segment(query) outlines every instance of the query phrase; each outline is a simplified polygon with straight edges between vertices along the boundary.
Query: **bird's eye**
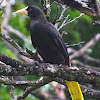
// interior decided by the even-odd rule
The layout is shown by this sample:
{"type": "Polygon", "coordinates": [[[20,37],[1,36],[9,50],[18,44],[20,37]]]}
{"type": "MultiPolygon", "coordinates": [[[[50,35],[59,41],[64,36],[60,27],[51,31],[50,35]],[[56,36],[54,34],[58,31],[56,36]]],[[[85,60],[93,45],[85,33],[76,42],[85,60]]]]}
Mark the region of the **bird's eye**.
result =
{"type": "Polygon", "coordinates": [[[31,8],[28,10],[32,11],[32,8],[31,8]]]}

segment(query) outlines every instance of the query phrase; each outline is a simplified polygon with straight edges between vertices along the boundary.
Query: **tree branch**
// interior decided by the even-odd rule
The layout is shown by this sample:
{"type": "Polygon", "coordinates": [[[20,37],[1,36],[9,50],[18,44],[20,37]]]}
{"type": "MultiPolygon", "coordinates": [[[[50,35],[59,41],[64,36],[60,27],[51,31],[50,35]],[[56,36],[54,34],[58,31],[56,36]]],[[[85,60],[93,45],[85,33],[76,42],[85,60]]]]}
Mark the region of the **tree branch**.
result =
{"type": "MultiPolygon", "coordinates": [[[[78,71],[73,69],[74,70],[67,68],[66,68],[63,66],[57,67],[57,65],[43,64],[39,64],[39,66],[35,65],[34,67],[31,67],[31,71],[32,69],[33,68],[36,72],[36,68],[39,72],[36,73],[43,73],[43,75],[46,75],[51,77],[44,80],[46,81],[47,79],[49,82],[54,80],[60,83],[62,82],[63,84],[64,80],[68,79],[69,80],[74,80],[74,77],[77,82],[77,80],[82,83],[84,82],[85,83],[90,83],[94,85],[96,85],[96,83],[99,87],[100,83],[100,73],[95,71],[91,69],[92,70],[88,69],[87,71],[87,68],[80,68],[78,71]],[[56,77],[60,77],[64,79],[62,80],[58,80],[60,79],[56,77]],[[77,76],[76,74],[77,72],[81,74],[77,76]],[[86,76],[82,75],[83,73],[87,75],[86,76]],[[42,69],[42,70],[39,69],[43,68],[42,69]],[[55,69],[55,73],[54,71],[55,69]],[[97,84],[96,82],[97,80],[97,84]],[[51,79],[53,80],[50,80],[51,79]]],[[[37,87],[35,86],[40,86],[41,83],[37,82],[23,81],[19,82],[21,81],[11,82],[13,81],[8,81],[8,84],[13,85],[25,85],[32,86],[37,87]],[[37,84],[38,83],[40,84],[37,84]]],[[[90,95],[94,96],[95,98],[99,98],[100,96],[100,91],[90,89],[86,87],[87,88],[83,88],[87,95],[87,93],[90,95]],[[90,90],[91,92],[91,93],[89,92],[90,90]]],[[[16,70],[20,73],[25,70],[25,66],[22,70],[21,68],[21,71],[16,70]]],[[[33,70],[32,72],[28,73],[30,74],[35,74],[33,70]]],[[[0,66],[0,75],[1,73],[1,67],[3,66],[0,66]]],[[[2,79],[4,84],[4,82],[3,78],[1,78],[0,83],[2,79]]],[[[7,84],[7,80],[5,80],[5,84],[7,84]]],[[[8,73],[7,69],[7,65],[6,68],[6,70],[8,73]]],[[[4,70],[4,65],[3,68],[4,70]]],[[[19,67],[18,69],[20,70],[19,67]]],[[[7,72],[2,72],[5,73],[7,72]]],[[[35,88],[31,89],[32,90],[35,88]]],[[[28,65],[27,67],[29,67],[28,65]]],[[[28,70],[26,71],[28,72],[28,70]]],[[[26,74],[25,72],[24,74],[26,74]]],[[[15,75],[14,73],[13,75],[15,75]]]]}
{"type": "Polygon", "coordinates": [[[91,68],[96,71],[100,72],[100,67],[96,67],[85,64],[80,61],[76,60],[71,60],[71,63],[75,65],[78,65],[82,67],[91,68]]]}
{"type": "Polygon", "coordinates": [[[80,85],[81,88],[84,94],[91,97],[91,96],[98,100],[100,99],[100,91],[92,89],[82,85],[80,85]]]}
{"type": "Polygon", "coordinates": [[[49,21],[51,9],[50,6],[50,0],[40,0],[43,7],[43,11],[45,15],[48,20],[49,21]]]}
{"type": "Polygon", "coordinates": [[[7,27],[8,32],[12,32],[10,33],[17,35],[19,37],[24,41],[29,43],[30,45],[31,43],[31,39],[30,39],[24,35],[24,34],[10,26],[9,24],[7,27]],[[24,38],[22,38],[22,37],[23,37],[24,38]]]}
{"type": "Polygon", "coordinates": [[[26,88],[25,92],[24,93],[17,96],[17,100],[23,99],[28,96],[29,93],[34,90],[41,87],[42,86],[46,85],[47,84],[52,81],[51,78],[47,77],[44,77],[43,79],[36,82],[35,81],[36,84],[34,86],[26,88]]]}
{"type": "Polygon", "coordinates": [[[45,63],[39,63],[35,62],[32,64],[25,64],[12,58],[5,55],[1,53],[0,54],[0,61],[1,61],[6,64],[11,66],[6,67],[6,68],[1,66],[0,69],[0,75],[4,75],[5,77],[5,75],[9,76],[10,74],[10,76],[14,75],[12,76],[27,75],[31,75],[36,74],[46,76],[48,76],[52,78],[53,77],[57,77],[65,79],[63,80],[77,81],[83,83],[91,83],[93,86],[94,84],[98,86],[100,83],[100,72],[93,70],[89,68],[83,68],[85,67],[80,68],[76,69],[78,68],[70,68],[66,66],[60,65],[61,66],[55,65],[53,65],[45,63]]]}
{"type": "Polygon", "coordinates": [[[6,0],[6,5],[7,3],[5,10],[5,17],[2,23],[3,34],[6,34],[7,36],[8,32],[7,29],[9,18],[10,18],[11,8],[10,0],[6,0]]]}
{"type": "Polygon", "coordinates": [[[59,5],[62,7],[62,11],[60,16],[58,20],[55,25],[56,28],[58,28],[59,23],[60,25],[61,20],[65,19],[66,18],[67,20],[68,16],[67,18],[65,17],[64,16],[65,12],[67,11],[69,7],[68,7],[65,5],[61,5],[63,4],[59,5]]]}
{"type": "MultiPolygon", "coordinates": [[[[100,64],[100,60],[89,56],[87,54],[83,54],[85,55],[82,55],[82,58],[87,61],[93,62],[99,65],[100,64]]],[[[77,52],[75,49],[71,48],[70,49],[68,45],[68,50],[69,54],[72,53],[72,55],[76,52],[77,52]]],[[[78,64],[83,66],[87,64],[82,65],[84,64],[76,63],[77,62],[73,63],[73,60],[70,61],[74,64],[78,64]]],[[[87,49],[87,51],[88,51],[88,50],[87,49]]],[[[97,67],[96,66],[96,68],[97,68],[97,67]]]]}
{"type": "Polygon", "coordinates": [[[99,41],[100,41],[100,33],[96,34],[94,38],[90,40],[87,44],[78,51],[77,51],[69,57],[71,58],[69,59],[74,59],[74,58],[82,56],[87,50],[93,46],[99,41]]]}
{"type": "Polygon", "coordinates": [[[60,25],[60,27],[58,28],[58,30],[61,30],[62,28],[65,27],[67,24],[69,24],[80,18],[81,17],[84,15],[84,13],[81,13],[78,17],[76,17],[73,20],[68,20],[69,17],[69,15],[65,19],[62,24],[60,25]],[[68,21],[67,21],[68,20],[68,21]]]}
{"type": "Polygon", "coordinates": [[[0,34],[0,38],[1,37],[9,43],[16,48],[19,53],[27,57],[31,58],[31,55],[23,51],[21,47],[13,40],[7,35],[5,34],[0,34]]]}
{"type": "Polygon", "coordinates": [[[77,46],[84,44],[84,40],[83,42],[80,42],[76,44],[66,45],[68,49],[69,48],[77,46]]]}
{"type": "Polygon", "coordinates": [[[94,0],[96,3],[94,5],[94,2],[92,2],[93,0],[56,0],[58,2],[65,4],[74,8],[82,12],[83,13],[87,14],[88,15],[93,16],[100,17],[100,16],[97,11],[98,10],[94,7],[97,6],[98,8],[97,4],[100,5],[99,3],[100,3],[100,2],[97,2],[98,1],[94,0]]]}
{"type": "Polygon", "coordinates": [[[95,21],[93,24],[93,25],[98,26],[100,26],[100,21],[95,21]]]}

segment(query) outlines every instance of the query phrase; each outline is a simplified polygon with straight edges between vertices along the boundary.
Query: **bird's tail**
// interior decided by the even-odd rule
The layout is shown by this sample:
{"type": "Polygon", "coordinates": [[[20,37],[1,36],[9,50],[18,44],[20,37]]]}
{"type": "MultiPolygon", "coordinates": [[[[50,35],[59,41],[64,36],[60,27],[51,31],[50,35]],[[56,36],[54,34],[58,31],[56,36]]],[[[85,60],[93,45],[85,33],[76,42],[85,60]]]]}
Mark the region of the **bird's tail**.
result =
{"type": "Polygon", "coordinates": [[[82,92],[78,83],[79,82],[71,81],[67,81],[66,79],[66,83],[68,87],[72,100],[84,100],[82,92]]]}
{"type": "MultiPolygon", "coordinates": [[[[66,83],[68,87],[72,100],[84,100],[82,92],[78,83],[79,82],[71,81],[67,81],[66,79],[66,83]]],[[[71,67],[71,62],[69,58],[69,67],[71,67]]]]}

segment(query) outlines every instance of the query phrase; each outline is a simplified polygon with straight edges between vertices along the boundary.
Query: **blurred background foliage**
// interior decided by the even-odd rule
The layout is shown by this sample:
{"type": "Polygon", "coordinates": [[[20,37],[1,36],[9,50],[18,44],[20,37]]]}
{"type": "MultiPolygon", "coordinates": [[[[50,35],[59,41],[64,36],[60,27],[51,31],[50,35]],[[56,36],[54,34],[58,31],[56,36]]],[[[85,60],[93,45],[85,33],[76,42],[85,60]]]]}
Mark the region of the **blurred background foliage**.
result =
{"type": "MultiPolygon", "coordinates": [[[[75,44],[81,41],[85,41],[85,42],[82,46],[83,46],[95,36],[95,34],[99,33],[100,32],[100,28],[96,26],[93,26],[93,22],[98,19],[96,18],[85,15],[86,16],[83,16],[72,23],[65,26],[60,32],[62,31],[66,31],[68,34],[63,36],[65,42],[69,44],[75,44]]],[[[40,3],[40,0],[17,0],[12,4],[11,9],[11,14],[10,19],[8,24],[14,28],[20,31],[29,38],[30,38],[30,34],[29,30],[30,24],[30,18],[27,16],[23,15],[18,15],[14,14],[15,11],[25,7],[29,5],[35,5],[41,8],[42,10],[42,7],[40,3]]],[[[10,86],[5,86],[7,85],[0,84],[0,100],[10,100],[10,86]]],[[[32,50],[34,50],[33,46],[30,44],[26,42],[25,42],[20,38],[15,35],[9,33],[10,37],[14,39],[23,49],[28,48],[32,50]]],[[[14,53],[11,50],[7,48],[3,41],[3,40],[0,39],[0,52],[1,52],[8,55],[9,56],[11,56],[17,59],[18,59],[14,53]]],[[[90,55],[95,58],[96,58],[100,59],[100,43],[97,43],[93,48],[89,54],[90,55]]],[[[70,9],[65,13],[65,16],[70,15],[70,19],[74,19],[76,17],[80,15],[80,12],[72,8],[68,8],[70,9]]],[[[56,6],[54,3],[51,7],[51,11],[50,20],[52,22],[55,16],[56,10],[56,6]]],[[[24,100],[41,100],[37,98],[35,97],[33,97],[30,95],[24,100]]],[[[50,87],[50,86],[47,88],[46,89],[47,85],[46,87],[42,87],[42,89],[49,93],[53,90],[50,87]]],[[[17,88],[15,90],[15,95],[17,95],[23,92],[21,89],[17,88]]],[[[35,80],[35,76],[27,76],[29,77],[24,77],[24,79],[29,80],[35,80]]],[[[67,89],[65,89],[65,90],[68,100],[71,100],[67,89]]],[[[89,97],[86,97],[85,100],[96,100],[89,97]]],[[[78,47],[73,47],[78,50],[81,46],[78,47]]],[[[5,10],[3,10],[3,18],[4,16],[5,10]]],[[[5,9],[5,6],[3,6],[3,9],[5,9]]],[[[53,1],[54,0],[51,0],[51,4],[53,1]]],[[[83,60],[82,62],[84,62],[83,60]]],[[[93,65],[95,65],[94,63],[93,65]]],[[[60,10],[61,12],[61,9],[60,10]]]]}

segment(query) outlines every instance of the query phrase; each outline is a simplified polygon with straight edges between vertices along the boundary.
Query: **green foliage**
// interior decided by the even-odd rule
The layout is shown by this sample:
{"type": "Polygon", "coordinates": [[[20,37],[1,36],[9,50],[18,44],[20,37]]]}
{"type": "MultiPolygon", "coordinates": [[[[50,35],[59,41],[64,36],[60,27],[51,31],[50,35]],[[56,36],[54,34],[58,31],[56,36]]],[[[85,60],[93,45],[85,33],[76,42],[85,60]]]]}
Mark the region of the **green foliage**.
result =
{"type": "Polygon", "coordinates": [[[41,100],[32,96],[29,96],[24,99],[26,100],[41,100]]]}
{"type": "Polygon", "coordinates": [[[11,50],[7,48],[4,44],[4,42],[3,44],[1,38],[0,40],[0,52],[8,55],[8,56],[12,56],[13,58],[17,59],[17,58],[13,52],[11,52],[11,50]]]}
{"type": "Polygon", "coordinates": [[[8,86],[1,84],[0,85],[0,100],[10,100],[10,90],[9,86],[8,86]]]}
{"type": "Polygon", "coordinates": [[[20,1],[16,1],[16,5],[13,5],[12,8],[13,8],[12,11],[12,16],[10,17],[9,24],[16,29],[17,29],[26,35],[29,36],[29,31],[28,30],[30,29],[27,29],[27,23],[29,26],[29,18],[27,16],[23,16],[14,14],[14,12],[27,6],[22,2],[20,1]],[[16,20],[15,21],[15,19],[16,19],[16,20]]]}

